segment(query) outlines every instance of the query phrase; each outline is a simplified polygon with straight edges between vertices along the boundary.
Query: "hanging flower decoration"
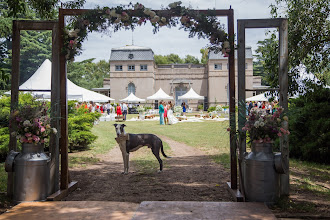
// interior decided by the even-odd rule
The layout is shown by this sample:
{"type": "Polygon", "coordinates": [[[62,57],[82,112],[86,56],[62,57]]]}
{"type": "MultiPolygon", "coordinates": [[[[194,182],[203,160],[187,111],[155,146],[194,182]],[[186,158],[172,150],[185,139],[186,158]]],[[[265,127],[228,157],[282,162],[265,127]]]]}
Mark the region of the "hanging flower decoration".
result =
{"type": "Polygon", "coordinates": [[[179,28],[189,32],[189,37],[197,36],[199,38],[209,39],[210,43],[209,48],[217,53],[221,51],[226,57],[230,52],[230,44],[228,40],[228,35],[224,30],[224,25],[221,25],[215,14],[215,10],[208,10],[208,14],[200,13],[197,11],[181,6],[181,1],[169,4],[168,7],[164,8],[160,11],[156,12],[139,3],[126,5],[121,5],[113,8],[105,7],[101,8],[99,7],[95,10],[91,10],[84,14],[73,19],[70,25],[65,29],[63,54],[64,53],[67,60],[73,60],[75,56],[81,54],[82,43],[87,37],[88,32],[98,31],[99,32],[105,32],[110,26],[115,32],[122,29],[128,30],[129,29],[133,30],[138,26],[145,24],[149,21],[154,28],[153,33],[159,32],[159,28],[164,26],[171,27],[179,26],[179,28]]]}

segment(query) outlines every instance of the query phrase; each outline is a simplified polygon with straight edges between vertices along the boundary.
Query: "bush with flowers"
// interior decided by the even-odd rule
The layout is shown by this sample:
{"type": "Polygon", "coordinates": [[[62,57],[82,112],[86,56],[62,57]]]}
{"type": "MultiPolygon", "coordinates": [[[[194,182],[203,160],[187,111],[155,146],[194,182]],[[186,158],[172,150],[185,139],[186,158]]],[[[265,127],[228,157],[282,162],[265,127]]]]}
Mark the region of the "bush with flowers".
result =
{"type": "Polygon", "coordinates": [[[248,117],[244,127],[243,126],[242,130],[247,132],[252,142],[263,143],[269,143],[273,141],[277,138],[282,136],[283,135],[288,135],[291,133],[280,126],[283,119],[287,121],[289,117],[285,116],[281,120],[281,117],[283,110],[282,108],[277,108],[277,110],[273,115],[269,114],[264,114],[263,112],[259,111],[251,111],[248,117]]]}
{"type": "Polygon", "coordinates": [[[135,109],[140,113],[146,112],[145,111],[145,110],[144,106],[140,105],[135,109]]]}
{"type": "Polygon", "coordinates": [[[34,102],[31,104],[22,105],[17,108],[11,112],[10,117],[10,126],[14,128],[14,132],[11,133],[11,136],[14,136],[21,143],[31,143],[33,144],[46,143],[49,141],[49,137],[51,133],[57,134],[56,128],[51,128],[50,123],[50,118],[48,114],[48,108],[46,103],[40,102],[34,102]]]}
{"type": "Polygon", "coordinates": [[[221,105],[217,105],[215,111],[219,113],[219,112],[223,112],[221,111],[223,110],[221,105]]]}

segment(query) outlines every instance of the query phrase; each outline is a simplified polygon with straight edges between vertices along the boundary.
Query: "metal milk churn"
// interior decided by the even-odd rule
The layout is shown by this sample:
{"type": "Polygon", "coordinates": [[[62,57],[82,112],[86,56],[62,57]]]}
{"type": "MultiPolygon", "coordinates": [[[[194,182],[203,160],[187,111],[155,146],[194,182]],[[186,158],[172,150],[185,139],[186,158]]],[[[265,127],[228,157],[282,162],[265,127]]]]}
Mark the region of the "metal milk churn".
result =
{"type": "Polygon", "coordinates": [[[37,201],[44,200],[48,197],[50,182],[50,157],[44,153],[44,144],[33,144],[24,143],[22,146],[22,153],[11,151],[7,157],[5,165],[6,172],[14,172],[14,194],[13,199],[18,202],[21,201],[37,201]]]}
{"type": "Polygon", "coordinates": [[[281,157],[281,153],[276,153],[275,156],[272,150],[273,143],[254,143],[253,141],[250,153],[246,153],[244,159],[244,187],[246,199],[247,201],[256,202],[264,202],[268,204],[272,204],[276,202],[280,195],[280,174],[285,173],[284,165],[283,161],[281,157]]]}

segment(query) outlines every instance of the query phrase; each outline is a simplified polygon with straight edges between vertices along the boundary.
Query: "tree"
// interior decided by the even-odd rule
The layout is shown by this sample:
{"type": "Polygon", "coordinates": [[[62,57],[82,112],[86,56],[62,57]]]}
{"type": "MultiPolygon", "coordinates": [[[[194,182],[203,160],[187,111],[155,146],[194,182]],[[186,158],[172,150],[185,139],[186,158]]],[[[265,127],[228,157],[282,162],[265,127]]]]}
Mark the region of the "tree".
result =
{"type": "Polygon", "coordinates": [[[268,74],[265,73],[265,70],[263,65],[263,61],[257,60],[259,61],[253,61],[253,75],[256,76],[261,76],[261,85],[265,85],[269,86],[267,82],[267,78],[266,78],[268,74]]]}
{"type": "MultiPolygon", "coordinates": [[[[294,79],[298,76],[300,67],[304,66],[307,72],[311,72],[317,75],[322,79],[329,75],[330,64],[329,63],[330,54],[329,39],[330,41],[329,32],[330,22],[329,18],[330,10],[330,5],[328,0],[307,0],[303,1],[295,0],[276,0],[276,5],[271,5],[271,13],[273,17],[288,17],[288,36],[289,58],[289,92],[298,91],[299,88],[294,79]]],[[[271,33],[271,37],[261,42],[258,48],[265,68],[271,76],[267,80],[271,86],[278,86],[278,63],[277,59],[278,51],[277,40],[271,33]]]]}
{"type": "Polygon", "coordinates": [[[207,64],[208,60],[208,55],[209,51],[206,47],[206,49],[201,48],[203,49],[200,49],[200,53],[202,54],[201,63],[203,64],[207,64]]]}
{"type": "Polygon", "coordinates": [[[196,64],[200,64],[199,59],[191,55],[186,55],[186,57],[184,59],[184,63],[196,64]]]}
{"type": "Polygon", "coordinates": [[[178,56],[180,55],[174,54],[170,54],[168,55],[154,55],[154,60],[157,65],[162,64],[181,64],[185,63],[200,64],[199,59],[191,55],[186,55],[183,59],[178,56]]]}
{"type": "Polygon", "coordinates": [[[68,79],[69,79],[74,83],[82,87],[89,89],[94,88],[103,87],[103,79],[107,77],[109,77],[110,65],[108,61],[102,60],[96,63],[93,63],[94,59],[93,57],[92,59],[88,59],[80,62],[69,62],[68,65],[67,69],[68,73],[68,79]]]}

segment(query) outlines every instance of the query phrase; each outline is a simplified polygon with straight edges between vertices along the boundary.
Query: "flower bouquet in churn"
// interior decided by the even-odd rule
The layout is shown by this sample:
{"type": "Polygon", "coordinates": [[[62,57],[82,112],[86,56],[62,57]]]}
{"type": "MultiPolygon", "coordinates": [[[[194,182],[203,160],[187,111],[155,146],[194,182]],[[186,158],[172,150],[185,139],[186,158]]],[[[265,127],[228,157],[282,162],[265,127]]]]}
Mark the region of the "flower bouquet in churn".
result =
{"type": "Polygon", "coordinates": [[[282,120],[288,121],[288,117],[284,116],[281,120],[281,115],[284,109],[281,108],[277,108],[276,112],[272,115],[270,114],[266,114],[260,111],[251,111],[247,118],[245,125],[241,130],[246,131],[249,135],[251,142],[262,143],[270,143],[274,141],[277,137],[281,137],[283,135],[288,135],[291,133],[287,130],[281,127],[282,120]]]}
{"type": "Polygon", "coordinates": [[[50,118],[48,114],[48,109],[46,103],[40,102],[34,102],[33,104],[29,104],[22,106],[20,106],[10,114],[10,125],[13,129],[15,131],[10,134],[15,137],[20,143],[41,144],[49,142],[49,137],[51,133],[57,134],[56,128],[51,128],[50,123],[50,118]]]}

